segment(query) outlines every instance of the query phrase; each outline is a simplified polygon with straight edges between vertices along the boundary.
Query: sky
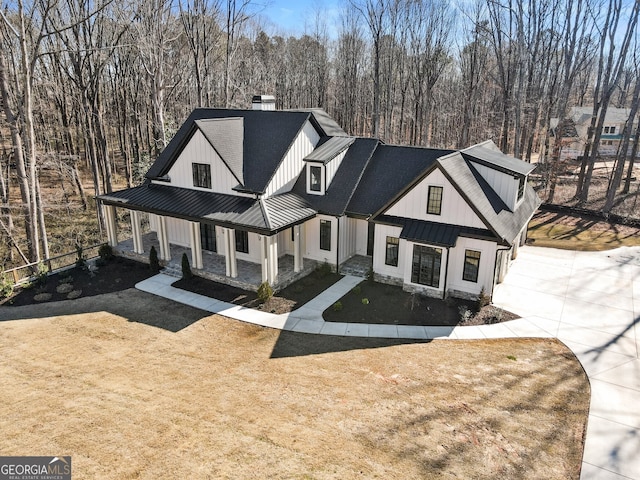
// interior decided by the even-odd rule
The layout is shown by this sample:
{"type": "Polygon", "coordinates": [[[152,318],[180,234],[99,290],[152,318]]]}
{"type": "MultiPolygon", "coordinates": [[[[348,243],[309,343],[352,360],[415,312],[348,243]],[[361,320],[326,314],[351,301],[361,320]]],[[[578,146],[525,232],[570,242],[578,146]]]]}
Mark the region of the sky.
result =
{"type": "Polygon", "coordinates": [[[340,4],[335,0],[268,0],[264,2],[268,5],[261,13],[261,15],[268,18],[274,25],[276,29],[281,28],[286,33],[299,34],[304,32],[305,28],[305,22],[311,27],[315,9],[323,10],[327,16],[328,14],[327,23],[329,28],[333,27],[331,17],[336,17],[340,4]]]}

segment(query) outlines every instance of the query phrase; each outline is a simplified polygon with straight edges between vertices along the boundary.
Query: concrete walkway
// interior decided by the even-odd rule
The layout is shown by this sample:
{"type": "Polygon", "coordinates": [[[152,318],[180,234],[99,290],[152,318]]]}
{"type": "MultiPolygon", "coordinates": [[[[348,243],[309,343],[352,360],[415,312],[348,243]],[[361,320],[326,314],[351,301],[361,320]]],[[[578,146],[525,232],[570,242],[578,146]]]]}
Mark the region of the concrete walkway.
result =
{"type": "Polygon", "coordinates": [[[291,314],[276,315],[237,306],[171,287],[175,279],[161,274],[139,283],[139,289],[208,311],[251,323],[284,330],[328,335],[417,339],[473,339],[527,337],[555,337],[567,345],[581,362],[591,382],[591,401],[581,479],[640,479],[640,248],[622,248],[605,252],[577,252],[524,246],[505,280],[494,292],[494,304],[520,315],[521,319],[494,325],[459,327],[434,327],[339,323],[323,322],[322,313],[363,279],[347,276],[291,314]]]}

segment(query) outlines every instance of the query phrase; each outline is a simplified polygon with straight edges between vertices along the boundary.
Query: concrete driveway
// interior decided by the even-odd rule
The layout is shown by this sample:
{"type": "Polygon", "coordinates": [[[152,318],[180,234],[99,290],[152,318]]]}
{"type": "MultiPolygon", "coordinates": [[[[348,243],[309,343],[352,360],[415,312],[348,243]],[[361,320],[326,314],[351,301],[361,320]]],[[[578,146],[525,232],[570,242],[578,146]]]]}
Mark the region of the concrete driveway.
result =
{"type": "Polygon", "coordinates": [[[498,286],[494,294],[494,303],[524,317],[534,337],[537,329],[556,337],[568,346],[582,363],[591,383],[591,401],[581,479],[640,479],[640,247],[626,247],[604,252],[576,252],[527,246],[520,249],[517,259],[502,284],[498,286]]]}

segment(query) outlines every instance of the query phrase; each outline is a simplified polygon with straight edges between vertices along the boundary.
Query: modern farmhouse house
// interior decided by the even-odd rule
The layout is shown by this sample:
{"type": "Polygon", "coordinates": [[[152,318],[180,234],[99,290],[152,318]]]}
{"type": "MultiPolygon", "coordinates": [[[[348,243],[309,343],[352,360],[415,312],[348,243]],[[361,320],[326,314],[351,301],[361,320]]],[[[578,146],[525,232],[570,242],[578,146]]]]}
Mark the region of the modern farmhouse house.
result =
{"type": "Polygon", "coordinates": [[[130,248],[139,255],[146,254],[150,242],[158,247],[160,259],[168,263],[180,261],[180,252],[189,252],[192,268],[204,276],[254,289],[265,280],[279,289],[322,261],[341,272],[354,263],[365,266],[364,272],[372,271],[376,280],[402,285],[405,289],[439,297],[451,296],[476,297],[483,288],[490,295],[525,239],[527,226],[539,202],[527,179],[534,166],[503,154],[489,141],[460,151],[388,145],[376,139],[350,137],[323,110],[274,111],[273,97],[255,97],[253,110],[195,109],[147,173],[144,185],[97,197],[106,211],[108,242],[119,250],[130,248]],[[116,209],[127,209],[131,214],[133,239],[117,244],[116,209]],[[142,235],[140,220],[147,215],[151,233],[142,235]]]}
{"type": "MultiPolygon", "coordinates": [[[[562,131],[558,131],[559,118],[552,118],[550,122],[551,134],[550,151],[553,151],[555,141],[560,141],[562,145],[560,159],[575,159],[583,155],[593,115],[593,106],[586,107],[574,107],[568,112],[566,125],[562,131]]],[[[612,108],[607,109],[602,131],[598,154],[602,156],[615,156],[623,139],[623,132],[631,111],[627,108],[612,108]]],[[[633,137],[629,144],[628,154],[632,153],[633,137]]],[[[634,123],[629,131],[635,132],[637,128],[637,122],[634,123]]]]}

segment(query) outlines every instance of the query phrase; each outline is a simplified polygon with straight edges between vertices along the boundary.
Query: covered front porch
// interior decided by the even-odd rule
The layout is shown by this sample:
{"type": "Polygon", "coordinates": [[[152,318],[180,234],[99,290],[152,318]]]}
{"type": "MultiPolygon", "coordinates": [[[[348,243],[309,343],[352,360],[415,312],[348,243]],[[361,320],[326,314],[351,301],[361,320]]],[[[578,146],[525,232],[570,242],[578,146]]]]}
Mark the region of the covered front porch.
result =
{"type": "MultiPolygon", "coordinates": [[[[225,256],[208,251],[202,250],[202,268],[195,268],[192,264],[191,269],[194,274],[214,281],[238,287],[245,290],[256,291],[262,280],[263,276],[262,265],[237,258],[237,277],[230,277],[226,275],[227,266],[225,256]]],[[[316,261],[305,259],[300,271],[295,271],[294,259],[293,255],[285,255],[278,258],[278,274],[272,287],[277,291],[306,276],[318,266],[316,261]]],[[[133,238],[126,239],[117,243],[113,248],[118,255],[147,263],[149,262],[149,252],[152,246],[160,253],[160,243],[156,232],[151,232],[141,235],[143,253],[136,253],[133,238]]],[[[178,278],[182,276],[181,260],[184,252],[191,261],[191,248],[169,243],[171,261],[160,261],[164,268],[163,272],[178,278]]]]}

